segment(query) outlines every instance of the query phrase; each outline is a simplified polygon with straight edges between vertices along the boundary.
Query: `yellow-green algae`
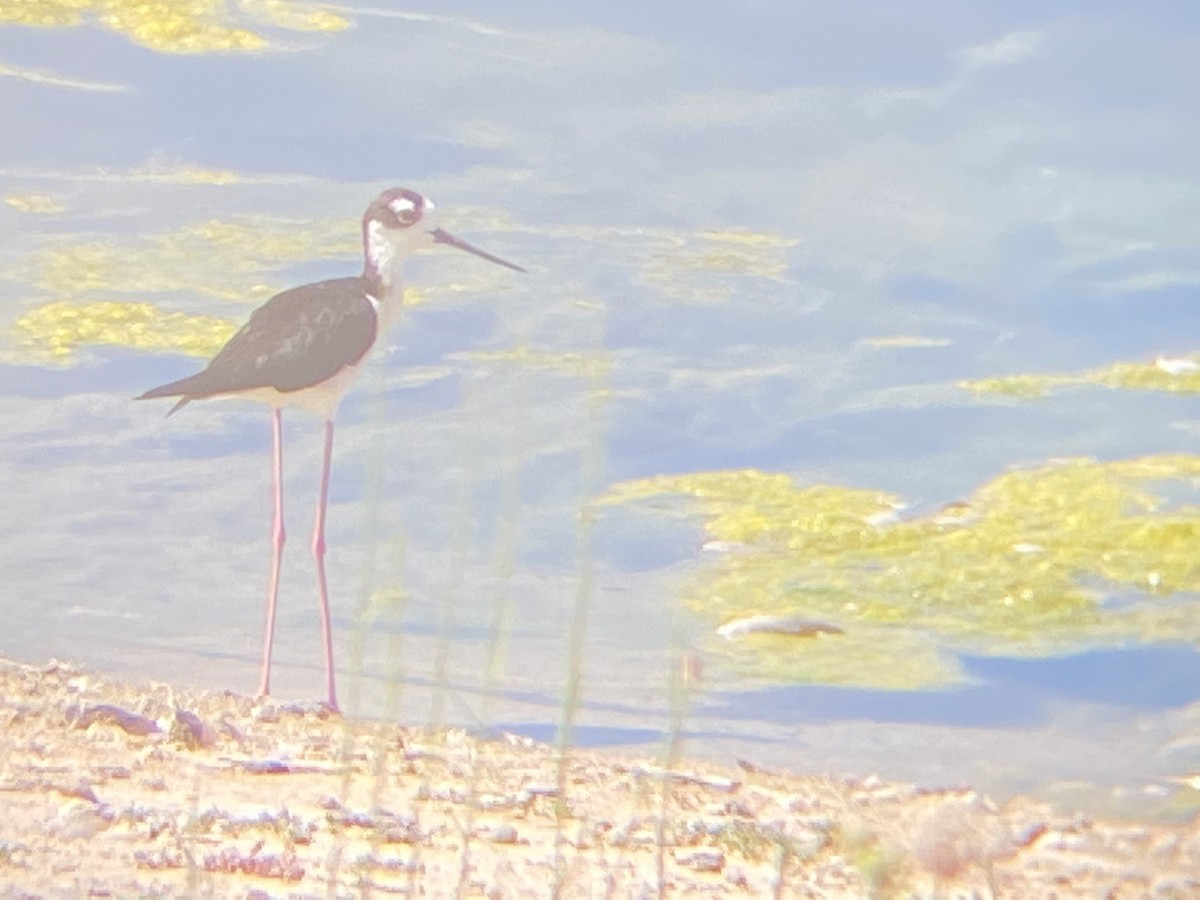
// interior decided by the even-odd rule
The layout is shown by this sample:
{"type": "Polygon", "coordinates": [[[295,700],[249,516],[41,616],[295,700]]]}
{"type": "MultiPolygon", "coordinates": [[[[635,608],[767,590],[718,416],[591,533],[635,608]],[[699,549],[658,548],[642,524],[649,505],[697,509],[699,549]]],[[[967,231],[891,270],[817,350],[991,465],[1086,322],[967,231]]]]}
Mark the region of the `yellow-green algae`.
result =
{"type": "Polygon", "coordinates": [[[1023,374],[961,382],[960,386],[979,396],[999,395],[1023,398],[1043,397],[1059,387],[1091,385],[1138,390],[1152,390],[1179,393],[1200,393],[1200,352],[1174,360],[1160,359],[1147,363],[1122,362],[1076,374],[1023,374]]]}
{"type": "Polygon", "coordinates": [[[706,231],[693,234],[682,232],[653,232],[643,236],[657,242],[660,246],[648,248],[651,253],[641,268],[642,277],[669,297],[693,302],[722,301],[733,295],[729,285],[711,283],[710,278],[713,274],[755,278],[776,283],[787,283],[786,273],[789,267],[788,251],[800,241],[773,233],[742,231],[706,231]]]}
{"type": "Polygon", "coordinates": [[[703,243],[695,252],[681,254],[681,260],[698,269],[756,276],[773,279],[781,279],[788,267],[785,251],[798,244],[799,240],[771,233],[744,231],[704,231],[695,236],[703,243]]]}
{"type": "Polygon", "coordinates": [[[68,360],[79,345],[101,345],[120,346],[159,352],[170,351],[198,357],[213,356],[235,332],[238,325],[221,318],[166,312],[149,303],[104,301],[87,304],[76,304],[60,301],[42,306],[28,312],[17,320],[14,327],[18,344],[30,351],[33,356],[59,361],[68,360]]]}
{"type": "MultiPolygon", "coordinates": [[[[172,350],[204,356],[220,348],[221,342],[214,343],[214,334],[230,335],[234,326],[222,318],[169,311],[157,307],[169,294],[192,305],[197,297],[260,304],[286,286],[285,270],[296,263],[325,259],[356,259],[362,251],[357,227],[341,218],[298,221],[267,217],[245,217],[235,220],[212,220],[163,233],[125,238],[53,238],[12,271],[12,276],[54,300],[27,312],[13,325],[18,360],[70,362],[78,348],[93,345],[119,345],[154,351],[172,350]],[[178,333],[168,338],[162,330],[176,328],[178,333]]],[[[411,307],[427,302],[432,292],[407,288],[404,305],[411,307]]],[[[583,358],[572,360],[567,354],[558,364],[579,369],[595,364],[583,358]]],[[[30,198],[14,194],[9,204],[23,209],[37,206],[30,198]]]]}
{"type": "Polygon", "coordinates": [[[224,186],[239,183],[243,178],[232,170],[210,169],[193,166],[160,166],[137,167],[129,173],[128,180],[154,181],[180,184],[224,186]]]}
{"type": "Polygon", "coordinates": [[[359,250],[354,230],[338,219],[305,224],[265,218],[241,221],[211,221],[160,234],[126,240],[58,239],[39,250],[14,271],[15,276],[55,300],[26,311],[11,327],[17,357],[25,361],[70,363],[79,348],[89,346],[122,346],[154,352],[178,352],[200,357],[212,356],[238,327],[227,318],[165,310],[147,300],[167,294],[262,302],[279,288],[263,281],[298,260],[353,257],[359,250]],[[116,300],[112,295],[141,296],[139,300],[116,300]]]}
{"type": "Polygon", "coordinates": [[[264,276],[281,270],[295,262],[322,259],[353,258],[361,251],[356,229],[341,220],[323,220],[308,224],[263,218],[238,221],[214,220],[130,241],[72,239],[54,241],[36,252],[14,273],[40,290],[61,300],[92,296],[98,292],[162,294],[179,291],[233,300],[265,300],[281,286],[263,283],[264,276]]]}
{"type": "Polygon", "coordinates": [[[318,6],[281,0],[243,0],[235,6],[228,0],[0,0],[0,24],[6,23],[38,27],[70,27],[92,22],[121,34],[146,47],[162,53],[198,53],[261,50],[269,45],[268,39],[258,32],[238,25],[237,19],[249,17],[264,25],[294,30],[327,32],[345,29],[350,25],[346,19],[318,6]]]}
{"type": "Polygon", "coordinates": [[[34,214],[51,215],[64,212],[66,208],[62,203],[50,195],[37,193],[30,193],[26,194],[9,194],[4,197],[5,205],[20,212],[34,214]]]}
{"type": "Polygon", "coordinates": [[[957,656],[965,653],[1036,657],[1128,643],[1200,640],[1200,603],[1176,593],[1200,591],[1200,507],[1168,504],[1163,495],[1170,487],[1192,489],[1200,478],[1200,455],[1164,455],[1109,462],[1075,458],[1006,473],[978,489],[968,503],[974,515],[951,524],[937,514],[880,524],[898,506],[896,498],[880,492],[824,485],[800,486],[787,476],[752,470],[655,477],[617,485],[601,501],[612,505],[668,495],[690,498],[719,554],[702,566],[683,591],[686,607],[711,620],[714,631],[704,648],[746,675],[769,679],[893,689],[933,688],[964,680],[957,656]],[[796,615],[831,624],[845,632],[805,638],[765,634],[729,641],[714,635],[719,623],[753,614],[796,615]],[[1100,588],[1138,597],[1120,608],[1105,608],[1100,588]]]}
{"type": "MultiPolygon", "coordinates": [[[[640,279],[671,300],[692,303],[724,302],[734,296],[731,279],[756,279],[769,285],[789,284],[789,251],[802,241],[778,233],[741,230],[709,230],[701,231],[606,225],[523,226],[492,210],[473,209],[465,212],[477,230],[533,234],[541,242],[560,240],[587,244],[599,252],[636,269],[640,279]]],[[[743,300],[750,295],[743,293],[738,296],[743,300]]]]}
{"type": "MultiPolygon", "coordinates": [[[[154,352],[175,352],[207,358],[218,352],[240,325],[226,318],[166,311],[150,303],[122,301],[100,301],[84,303],[56,301],[31,309],[14,322],[12,329],[17,350],[16,360],[24,363],[39,362],[72,363],[79,348],[94,346],[119,346],[154,352]]],[[[411,305],[420,301],[420,295],[410,289],[406,293],[406,304],[411,305]]]]}
{"type": "Polygon", "coordinates": [[[583,378],[597,378],[608,374],[612,366],[611,358],[603,354],[540,350],[525,346],[519,346],[508,349],[485,351],[470,351],[454,354],[451,358],[483,363],[509,364],[521,367],[554,371],[565,375],[583,378]]]}

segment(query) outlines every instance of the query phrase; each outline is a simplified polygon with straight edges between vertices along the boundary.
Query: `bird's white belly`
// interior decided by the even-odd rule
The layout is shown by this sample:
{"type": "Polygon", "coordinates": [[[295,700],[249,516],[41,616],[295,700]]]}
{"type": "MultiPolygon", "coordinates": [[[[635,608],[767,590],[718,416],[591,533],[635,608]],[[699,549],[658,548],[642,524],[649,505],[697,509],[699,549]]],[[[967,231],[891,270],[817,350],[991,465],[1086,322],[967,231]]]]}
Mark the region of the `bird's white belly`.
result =
{"type": "Polygon", "coordinates": [[[283,392],[270,387],[255,388],[230,393],[223,396],[248,399],[278,408],[297,409],[328,419],[332,418],[341,399],[353,384],[367,358],[365,356],[358,364],[345,367],[330,378],[313,386],[295,391],[283,392]]]}

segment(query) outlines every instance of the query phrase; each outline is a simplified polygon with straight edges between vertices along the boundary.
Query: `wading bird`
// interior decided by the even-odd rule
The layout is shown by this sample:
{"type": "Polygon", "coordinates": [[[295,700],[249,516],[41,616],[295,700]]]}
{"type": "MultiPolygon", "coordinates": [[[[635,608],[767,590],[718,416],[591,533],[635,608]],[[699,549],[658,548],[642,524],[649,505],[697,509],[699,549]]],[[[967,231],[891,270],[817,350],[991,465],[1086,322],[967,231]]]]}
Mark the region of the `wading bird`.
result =
{"type": "Polygon", "coordinates": [[[168,416],[193,400],[215,397],[242,397],[265,403],[273,408],[273,464],[274,510],[272,533],[273,555],[266,607],[266,618],[259,695],[268,694],[281,561],[285,539],[282,475],[282,408],[296,408],[322,416],[325,422],[323,464],[311,546],[316,566],[329,707],[338,710],[329,601],[325,569],[325,523],[336,408],[382,335],[394,323],[403,304],[402,265],[409,254],[430,244],[447,244],[521,273],[526,270],[469,244],[438,227],[434,204],[415,190],[389,188],[368,206],[362,220],[364,262],[362,275],[310,283],[277,294],[260,307],[200,373],[148,390],[137,399],[179,397],[168,416]]]}

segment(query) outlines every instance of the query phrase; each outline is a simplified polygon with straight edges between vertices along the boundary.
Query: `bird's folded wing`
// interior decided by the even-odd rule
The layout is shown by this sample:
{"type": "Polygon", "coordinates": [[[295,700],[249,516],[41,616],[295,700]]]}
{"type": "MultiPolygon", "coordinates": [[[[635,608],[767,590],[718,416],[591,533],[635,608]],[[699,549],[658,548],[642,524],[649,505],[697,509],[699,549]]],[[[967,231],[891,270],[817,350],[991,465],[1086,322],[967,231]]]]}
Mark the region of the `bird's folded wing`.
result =
{"type": "Polygon", "coordinates": [[[147,393],[151,396],[182,395],[197,398],[267,387],[283,392],[296,391],[322,383],[347,366],[357,364],[370,349],[376,337],[377,321],[375,306],[367,296],[367,281],[358,277],[327,280],[282,292],[258,309],[202,372],[147,393]]]}

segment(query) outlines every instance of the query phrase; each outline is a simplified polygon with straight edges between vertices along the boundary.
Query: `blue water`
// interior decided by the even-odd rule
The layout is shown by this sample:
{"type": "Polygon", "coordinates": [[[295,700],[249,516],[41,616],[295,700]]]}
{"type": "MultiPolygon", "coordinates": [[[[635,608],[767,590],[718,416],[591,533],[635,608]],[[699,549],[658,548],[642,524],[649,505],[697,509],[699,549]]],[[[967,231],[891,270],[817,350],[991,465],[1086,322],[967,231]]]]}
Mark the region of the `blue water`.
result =
{"type": "MultiPolygon", "coordinates": [[[[595,566],[576,742],[657,752],[672,715],[673,648],[708,628],[676,603],[705,538],[696,519],[605,508],[586,549],[579,546],[580,505],[615,482],[658,474],[749,468],[900,494],[918,510],[961,499],[1009,466],[1080,454],[1105,459],[1196,449],[1196,398],[1086,389],[1028,403],[982,404],[955,386],[959,380],[1029,372],[1068,372],[1194,350],[1200,187],[1194,168],[1197,13],[1181,3],[1128,13],[1125,4],[895,5],[879,0],[848,5],[535,4],[501,12],[479,2],[428,5],[433,21],[344,9],[350,30],[307,34],[241,19],[273,42],[265,53],[163,54],[92,24],[62,29],[0,28],[0,61],[77,84],[0,78],[2,195],[49,195],[62,210],[43,214],[0,204],[0,426],[0,565],[0,653],[36,662],[55,655],[124,676],[253,689],[269,550],[268,414],[243,403],[196,404],[165,421],[166,406],[130,398],[201,365],[181,355],[88,345],[54,365],[29,353],[9,326],[43,303],[123,300],[242,321],[254,303],[211,296],[208,280],[233,276],[246,292],[356,272],[360,261],[229,243],[172,255],[171,235],[213,221],[257,222],[283,236],[324,221],[312,247],[355,233],[362,208],[385,185],[411,184],[437,200],[445,227],[532,270],[526,278],[445,251],[412,261],[408,281],[431,296],[409,313],[340,413],[330,519],[330,572],[344,681],[362,672],[362,710],[380,715],[385,682],[403,681],[402,719],[500,726],[552,740],[559,718],[582,555],[595,566]],[[48,250],[107,242],[125,262],[103,280],[43,281],[48,250]],[[607,369],[600,377],[463,355],[521,347],[581,355],[607,369]],[[511,603],[502,674],[487,677],[496,603],[511,603]],[[759,231],[798,242],[774,247],[713,243],[706,231],[759,231]],[[374,589],[403,586],[405,605],[361,610],[374,589]],[[880,349],[871,340],[899,336],[934,339],[942,345],[880,349]],[[186,169],[233,171],[232,183],[195,183],[186,169]],[[366,658],[350,657],[355,628],[366,630],[366,658]],[[399,673],[388,664],[391,639],[401,640],[399,673]]],[[[704,682],[684,721],[688,752],[727,759],[742,755],[809,770],[874,771],[936,783],[971,780],[1000,789],[1076,779],[1138,782],[1192,765],[1159,751],[1190,733],[1200,692],[1200,654],[1184,646],[1133,646],[1046,660],[967,659],[971,685],[947,692],[852,691],[833,687],[704,682]],[[1080,747],[1119,737],[1120,752],[1081,755],[1080,747]]],[[[277,691],[302,698],[319,691],[316,614],[307,541],[319,461],[319,423],[286,416],[288,546],[279,625],[277,691]]]]}

